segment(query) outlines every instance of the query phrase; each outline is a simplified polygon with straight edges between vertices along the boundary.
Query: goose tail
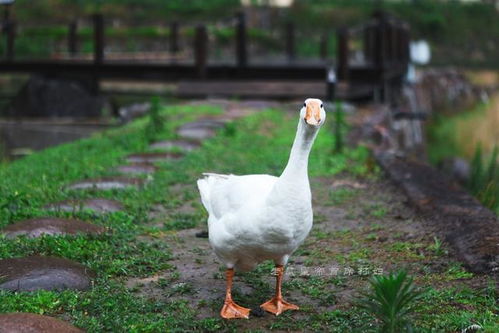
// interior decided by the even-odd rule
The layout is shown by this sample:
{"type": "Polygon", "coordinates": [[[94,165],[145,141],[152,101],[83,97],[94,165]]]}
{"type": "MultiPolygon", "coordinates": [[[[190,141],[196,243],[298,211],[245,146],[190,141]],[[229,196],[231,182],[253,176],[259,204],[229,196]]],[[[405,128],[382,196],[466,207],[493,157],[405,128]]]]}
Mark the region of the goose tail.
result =
{"type": "Polygon", "coordinates": [[[202,203],[205,208],[211,216],[213,212],[210,199],[211,191],[217,181],[221,179],[228,179],[229,175],[218,174],[214,173],[203,173],[204,178],[198,179],[197,184],[200,194],[202,203]]]}

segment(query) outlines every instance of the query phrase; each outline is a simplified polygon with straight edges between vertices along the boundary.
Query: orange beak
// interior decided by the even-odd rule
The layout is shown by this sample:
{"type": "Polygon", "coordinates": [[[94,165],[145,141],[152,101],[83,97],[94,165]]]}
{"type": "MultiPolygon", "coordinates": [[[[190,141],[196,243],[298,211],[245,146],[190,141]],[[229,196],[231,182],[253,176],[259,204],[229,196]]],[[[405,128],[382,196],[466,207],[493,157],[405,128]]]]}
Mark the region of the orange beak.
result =
{"type": "Polygon", "coordinates": [[[318,102],[312,101],[311,102],[307,103],[306,107],[306,111],[304,119],[307,124],[312,125],[317,125],[320,123],[321,119],[321,110],[320,105],[318,102]]]}

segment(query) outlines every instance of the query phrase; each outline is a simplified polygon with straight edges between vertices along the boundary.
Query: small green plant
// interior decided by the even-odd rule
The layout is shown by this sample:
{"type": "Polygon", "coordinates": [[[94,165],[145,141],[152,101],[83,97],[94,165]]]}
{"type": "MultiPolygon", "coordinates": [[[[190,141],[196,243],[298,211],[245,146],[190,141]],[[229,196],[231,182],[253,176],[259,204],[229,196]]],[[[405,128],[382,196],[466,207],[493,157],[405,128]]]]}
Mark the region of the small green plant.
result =
{"type": "Polygon", "coordinates": [[[334,127],[335,145],[335,149],[334,149],[336,153],[342,153],[344,144],[343,131],[344,123],[343,106],[341,101],[336,101],[335,105],[334,120],[334,127]]]}
{"type": "Polygon", "coordinates": [[[163,131],[164,127],[164,119],[161,117],[160,112],[161,107],[160,106],[160,101],[159,97],[155,96],[156,97],[151,98],[151,107],[149,111],[149,122],[145,129],[145,134],[148,141],[150,142],[156,139],[157,135],[163,131]]]}
{"type": "Polygon", "coordinates": [[[369,280],[370,286],[370,291],[361,293],[361,298],[356,302],[357,306],[376,317],[381,323],[380,331],[392,333],[399,332],[409,332],[413,330],[409,320],[409,316],[413,310],[415,301],[423,295],[422,291],[417,290],[413,283],[413,279],[407,276],[407,272],[402,270],[396,273],[393,273],[387,276],[375,276],[369,280]]]}
{"type": "Polygon", "coordinates": [[[499,152],[499,147],[495,146],[489,161],[484,166],[483,159],[484,161],[482,150],[480,145],[478,145],[475,151],[474,156],[471,162],[471,172],[470,179],[468,183],[468,188],[475,197],[486,206],[497,212],[499,209],[499,176],[497,159],[499,152]]]}
{"type": "Polygon", "coordinates": [[[433,251],[435,255],[439,256],[445,254],[446,252],[443,246],[443,244],[441,240],[439,240],[435,235],[434,238],[434,243],[427,248],[432,251],[433,251]]]}

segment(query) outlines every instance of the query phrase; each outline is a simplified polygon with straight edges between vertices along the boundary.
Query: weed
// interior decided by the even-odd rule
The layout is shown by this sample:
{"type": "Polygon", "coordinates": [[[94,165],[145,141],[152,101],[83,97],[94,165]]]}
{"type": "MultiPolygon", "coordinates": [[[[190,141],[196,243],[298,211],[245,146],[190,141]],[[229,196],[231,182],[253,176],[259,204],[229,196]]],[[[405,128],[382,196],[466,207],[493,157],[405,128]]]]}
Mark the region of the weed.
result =
{"type": "Polygon", "coordinates": [[[440,256],[447,253],[448,252],[444,249],[443,244],[435,235],[433,238],[434,239],[434,243],[427,248],[432,251],[433,251],[435,255],[440,256]]]}
{"type": "Polygon", "coordinates": [[[413,311],[415,301],[423,296],[423,292],[417,290],[413,283],[413,279],[407,276],[406,271],[401,271],[385,276],[374,276],[369,280],[371,291],[361,293],[361,297],[357,302],[358,306],[377,318],[381,323],[380,331],[392,333],[412,330],[409,318],[413,311]]]}
{"type": "Polygon", "coordinates": [[[164,120],[160,113],[160,102],[159,97],[152,97],[151,100],[151,104],[149,112],[149,117],[147,126],[145,128],[145,136],[149,142],[153,141],[157,138],[158,134],[164,130],[164,120]]]}

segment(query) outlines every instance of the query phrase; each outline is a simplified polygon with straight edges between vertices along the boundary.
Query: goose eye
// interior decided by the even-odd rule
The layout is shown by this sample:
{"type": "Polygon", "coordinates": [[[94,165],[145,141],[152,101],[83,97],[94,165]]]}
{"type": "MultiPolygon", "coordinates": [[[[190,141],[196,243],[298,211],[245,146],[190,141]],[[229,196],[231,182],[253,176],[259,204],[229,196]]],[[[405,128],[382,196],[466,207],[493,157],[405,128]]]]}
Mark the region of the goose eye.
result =
{"type": "Polygon", "coordinates": [[[323,104],[322,105],[321,103],[320,108],[323,108],[323,104]]]}
{"type": "Polygon", "coordinates": [[[306,107],[306,103],[305,104],[304,102],[303,107],[306,107]]]}

